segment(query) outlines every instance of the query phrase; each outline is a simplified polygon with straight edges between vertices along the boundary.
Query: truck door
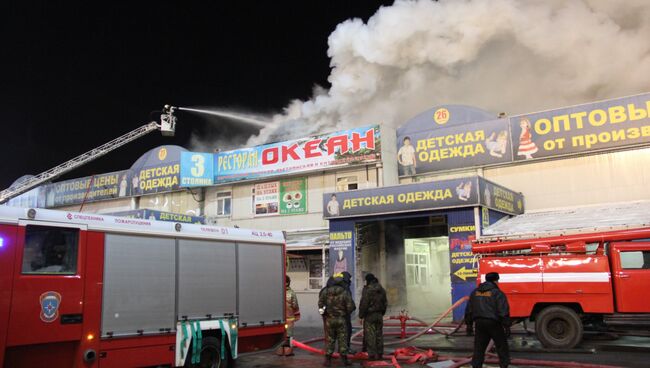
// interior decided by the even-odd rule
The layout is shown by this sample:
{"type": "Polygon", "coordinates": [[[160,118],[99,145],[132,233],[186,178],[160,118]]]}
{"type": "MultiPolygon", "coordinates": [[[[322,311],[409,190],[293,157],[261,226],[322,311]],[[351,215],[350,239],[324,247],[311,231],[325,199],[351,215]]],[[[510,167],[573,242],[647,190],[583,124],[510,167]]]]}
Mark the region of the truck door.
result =
{"type": "Polygon", "coordinates": [[[18,227],[15,259],[13,291],[7,340],[7,346],[43,344],[76,341],[80,340],[82,332],[83,292],[84,259],[85,255],[86,232],[76,228],[28,224],[18,227]]]}
{"type": "Polygon", "coordinates": [[[14,264],[14,257],[17,227],[14,225],[0,225],[0,367],[4,367],[4,350],[9,320],[14,264]]]}
{"type": "Polygon", "coordinates": [[[647,291],[650,290],[650,242],[626,242],[624,243],[612,243],[610,246],[610,251],[612,258],[612,275],[614,282],[617,311],[632,313],[650,312],[650,305],[648,302],[647,291]]]}

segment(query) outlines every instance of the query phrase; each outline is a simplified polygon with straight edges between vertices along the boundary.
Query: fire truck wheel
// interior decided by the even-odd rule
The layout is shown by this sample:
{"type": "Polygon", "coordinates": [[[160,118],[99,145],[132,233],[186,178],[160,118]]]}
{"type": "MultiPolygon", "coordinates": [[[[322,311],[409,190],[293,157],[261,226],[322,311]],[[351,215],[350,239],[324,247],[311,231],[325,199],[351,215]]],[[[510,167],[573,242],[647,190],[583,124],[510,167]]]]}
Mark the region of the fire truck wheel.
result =
{"type": "Polygon", "coordinates": [[[582,340],[583,328],[581,320],[574,310],[564,306],[551,306],[542,310],[536,317],[536,329],[537,337],[544,346],[548,348],[565,348],[569,349],[574,347],[582,340]]]}
{"type": "MultiPolygon", "coordinates": [[[[200,363],[196,364],[192,364],[191,359],[187,358],[185,364],[186,368],[228,368],[228,359],[221,356],[221,341],[216,337],[210,336],[203,337],[200,357],[200,363]]],[[[228,350],[226,348],[226,354],[228,354],[228,350]]]]}

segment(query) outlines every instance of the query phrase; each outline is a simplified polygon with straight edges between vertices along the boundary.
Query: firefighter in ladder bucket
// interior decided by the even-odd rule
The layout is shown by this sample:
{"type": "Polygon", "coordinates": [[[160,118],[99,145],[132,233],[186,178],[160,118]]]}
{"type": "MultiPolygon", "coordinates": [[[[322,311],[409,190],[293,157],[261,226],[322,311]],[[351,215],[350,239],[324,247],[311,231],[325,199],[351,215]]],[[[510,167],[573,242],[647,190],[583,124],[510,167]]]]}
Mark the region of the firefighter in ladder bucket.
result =
{"type": "Polygon", "coordinates": [[[474,350],[472,361],[472,367],[477,368],[482,367],[485,356],[485,352],[490,340],[494,341],[499,359],[500,368],[507,368],[510,362],[509,351],[507,339],[510,335],[510,328],[511,324],[508,301],[506,296],[498,287],[499,274],[495,272],[486,274],[486,281],[482,283],[475,289],[471,293],[465,312],[465,320],[467,327],[467,334],[472,335],[475,326],[474,350]]]}

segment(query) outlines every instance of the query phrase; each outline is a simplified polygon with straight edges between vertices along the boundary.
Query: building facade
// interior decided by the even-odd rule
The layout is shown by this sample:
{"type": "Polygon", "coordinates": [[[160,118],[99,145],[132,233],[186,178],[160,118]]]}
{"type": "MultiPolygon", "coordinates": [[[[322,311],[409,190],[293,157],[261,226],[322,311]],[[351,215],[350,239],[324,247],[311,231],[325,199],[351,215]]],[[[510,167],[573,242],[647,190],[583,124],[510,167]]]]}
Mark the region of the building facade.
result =
{"type": "Polygon", "coordinates": [[[628,97],[514,116],[498,116],[472,107],[456,105],[436,106],[413,117],[395,131],[385,127],[371,126],[278,143],[217,153],[195,153],[171,145],[147,151],[129,170],[50,184],[12,200],[11,205],[100,213],[110,213],[168,221],[195,222],[251,228],[286,230],[288,256],[287,269],[303,309],[303,323],[317,325],[321,322],[315,308],[317,293],[329,274],[346,269],[354,275],[357,301],[364,275],[372,271],[387,288],[392,311],[406,310],[427,319],[447,309],[454,301],[467,294],[476,282],[476,263],[471,253],[471,237],[479,237],[483,229],[505,217],[537,211],[650,199],[650,93],[628,97]]]}

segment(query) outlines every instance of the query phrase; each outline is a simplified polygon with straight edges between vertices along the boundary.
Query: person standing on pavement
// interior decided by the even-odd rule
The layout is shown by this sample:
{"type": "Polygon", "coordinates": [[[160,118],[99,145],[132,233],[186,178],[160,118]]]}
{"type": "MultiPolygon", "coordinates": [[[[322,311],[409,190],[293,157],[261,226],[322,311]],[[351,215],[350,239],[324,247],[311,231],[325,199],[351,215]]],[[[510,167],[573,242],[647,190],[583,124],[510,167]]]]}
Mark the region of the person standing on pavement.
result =
{"type": "Polygon", "coordinates": [[[285,278],[285,285],[286,289],[285,298],[286,324],[286,338],[282,346],[278,350],[277,355],[291,356],[294,355],[291,345],[291,340],[294,335],[294,325],[300,318],[300,310],[296,294],[290,286],[291,282],[290,276],[286,275],[285,278]]]}
{"type": "Polygon", "coordinates": [[[491,272],[486,275],[486,281],[480,284],[478,288],[474,289],[470,295],[465,312],[465,320],[467,327],[467,334],[470,335],[474,332],[474,323],[475,327],[474,349],[472,361],[472,367],[477,368],[482,367],[485,356],[485,352],[490,340],[494,341],[501,368],[507,368],[510,362],[509,349],[507,339],[510,335],[510,328],[511,324],[509,310],[509,305],[506,296],[498,287],[499,274],[495,272],[491,272]]]}
{"type": "MultiPolygon", "coordinates": [[[[323,335],[325,340],[327,340],[327,331],[326,320],[326,316],[324,312],[326,308],[326,306],[325,306],[321,308],[319,306],[319,312],[321,315],[323,322],[323,335]]],[[[335,278],[331,275],[326,282],[326,286],[322,288],[319,292],[319,300],[324,293],[328,287],[333,286],[335,283],[335,278]]]]}
{"type": "MultiPolygon", "coordinates": [[[[348,351],[351,355],[356,353],[352,347],[351,343],[352,331],[352,324],[351,320],[352,318],[352,314],[348,314],[346,317],[346,325],[348,340],[347,339],[348,345],[348,351]]],[[[351,282],[352,276],[349,272],[345,271],[341,273],[343,277],[343,281],[345,285],[347,291],[352,299],[354,300],[351,291],[351,282]]]]}
{"type": "Polygon", "coordinates": [[[381,360],[383,353],[383,317],[386,312],[387,306],[387,299],[385,290],[379,283],[378,279],[370,272],[365,276],[366,284],[363,289],[362,296],[359,306],[359,317],[362,321],[364,334],[364,341],[368,354],[370,360],[381,360]]]}
{"type": "Polygon", "coordinates": [[[347,291],[342,277],[335,277],[333,285],[327,287],[320,293],[318,302],[319,312],[325,315],[325,323],[327,331],[326,340],[326,353],[325,360],[323,365],[327,367],[331,366],[332,356],[334,352],[336,343],[338,342],[338,351],[341,357],[343,363],[347,366],[351,365],[347,358],[348,348],[348,341],[346,323],[346,316],[351,314],[356,308],[355,304],[350,295],[347,291]]]}

